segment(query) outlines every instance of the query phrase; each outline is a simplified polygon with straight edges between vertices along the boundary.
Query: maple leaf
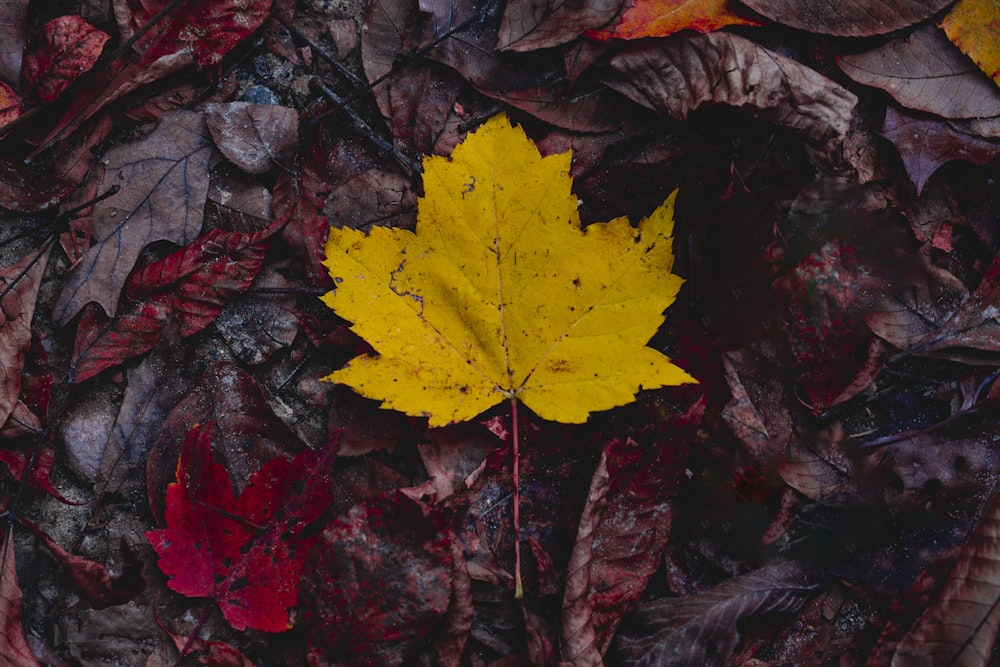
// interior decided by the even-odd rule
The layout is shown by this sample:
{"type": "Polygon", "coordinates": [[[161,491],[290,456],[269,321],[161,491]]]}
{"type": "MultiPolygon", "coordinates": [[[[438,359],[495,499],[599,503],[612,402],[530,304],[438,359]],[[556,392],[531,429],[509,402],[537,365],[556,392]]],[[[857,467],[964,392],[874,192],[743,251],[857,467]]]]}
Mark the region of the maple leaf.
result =
{"type": "Polygon", "coordinates": [[[291,460],[280,456],[273,458],[251,477],[243,493],[237,499],[225,467],[213,460],[210,443],[211,424],[190,431],[177,466],[177,481],[167,488],[166,528],[147,532],[147,538],[160,557],[159,566],[171,578],[167,586],[183,595],[214,598],[230,624],[239,631],[247,627],[276,633],[291,627],[287,609],[296,605],[304,556],[317,536],[302,532],[333,502],[327,461],[336,447],[330,447],[322,454],[307,449],[291,460]]]}
{"type": "Polygon", "coordinates": [[[581,228],[569,174],[570,153],[542,157],[525,133],[499,114],[457,146],[451,158],[431,157],[424,160],[425,197],[419,201],[416,232],[376,227],[368,237],[356,230],[331,229],[326,248],[328,268],[337,288],[322,299],[379,353],[358,357],[325,379],[348,385],[364,396],[382,400],[382,406],[414,415],[427,415],[432,426],[467,420],[508,398],[516,398],[545,420],[582,424],[592,412],[629,403],[637,391],[695,381],[663,354],[645,345],[664,321],[663,311],[673,302],[682,282],[672,271],[672,197],[634,229],[625,217],[581,228]]]}

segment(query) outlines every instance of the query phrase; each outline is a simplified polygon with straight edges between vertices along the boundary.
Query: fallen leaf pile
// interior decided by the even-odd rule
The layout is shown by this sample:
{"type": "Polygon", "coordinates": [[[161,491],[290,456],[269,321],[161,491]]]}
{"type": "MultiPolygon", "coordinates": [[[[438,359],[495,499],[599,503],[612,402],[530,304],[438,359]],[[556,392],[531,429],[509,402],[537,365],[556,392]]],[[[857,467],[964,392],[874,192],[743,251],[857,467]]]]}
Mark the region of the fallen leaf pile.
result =
{"type": "Polygon", "coordinates": [[[794,0],[649,0],[566,3],[549,0],[362,0],[339,2],[0,1],[0,390],[0,661],[14,666],[575,665],[995,664],[1000,567],[996,558],[1000,305],[1000,10],[993,0],[822,3],[794,0]]]}

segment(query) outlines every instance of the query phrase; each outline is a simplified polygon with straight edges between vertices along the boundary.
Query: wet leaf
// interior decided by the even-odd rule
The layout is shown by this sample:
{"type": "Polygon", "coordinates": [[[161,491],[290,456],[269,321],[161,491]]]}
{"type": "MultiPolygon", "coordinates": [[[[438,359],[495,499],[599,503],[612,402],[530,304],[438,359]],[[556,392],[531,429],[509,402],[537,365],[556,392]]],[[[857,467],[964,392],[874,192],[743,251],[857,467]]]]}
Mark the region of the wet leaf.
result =
{"type": "Polygon", "coordinates": [[[208,171],[218,159],[202,114],[188,111],[168,112],[154,131],[144,139],[112,148],[105,156],[101,190],[117,185],[122,189],[117,194],[95,205],[92,215],[94,244],[66,275],[64,287],[53,309],[53,318],[58,325],[65,325],[87,302],[96,301],[110,316],[116,314],[119,294],[143,248],[154,241],[165,240],[181,245],[194,241],[201,229],[209,184],[208,171]]]}
{"type": "Polygon", "coordinates": [[[960,0],[941,20],[941,25],[949,39],[964,53],[975,62],[984,73],[1000,87],[1000,7],[992,0],[960,0]]]}
{"type": "Polygon", "coordinates": [[[903,106],[949,118],[994,118],[1000,116],[1000,89],[952,45],[941,31],[932,26],[923,26],[912,32],[908,37],[894,39],[868,52],[841,56],[837,60],[838,65],[853,81],[884,90],[903,106]]]}
{"type": "Polygon", "coordinates": [[[867,36],[888,33],[925,20],[948,5],[952,0],[860,0],[848,4],[826,0],[742,0],[743,4],[776,22],[806,31],[841,36],[867,36]]]}
{"type": "Polygon", "coordinates": [[[702,33],[712,32],[731,25],[763,25],[763,22],[731,0],[639,0],[624,11],[610,27],[600,30],[592,30],[587,33],[588,37],[605,40],[610,39],[637,39],[649,37],[664,37],[683,30],[691,30],[702,33]]]}
{"type": "Polygon", "coordinates": [[[53,101],[75,80],[95,64],[109,38],[107,34],[91,25],[78,16],[69,15],[54,19],[42,27],[25,52],[21,73],[22,89],[26,97],[35,102],[53,101]]]}
{"type": "Polygon", "coordinates": [[[965,160],[982,166],[1000,158],[1000,141],[993,141],[958,131],[950,124],[937,120],[915,117],[888,107],[881,135],[893,143],[900,154],[908,175],[916,187],[919,196],[928,180],[941,165],[954,160],[965,160]]]}
{"type": "Polygon", "coordinates": [[[369,236],[347,229],[330,230],[326,263],[337,289],[322,298],[379,354],[357,357],[327,378],[382,401],[382,406],[429,418],[432,426],[467,420],[509,398],[517,398],[544,419],[574,423],[585,422],[590,412],[629,403],[638,390],[694,381],[690,376],[645,344],[664,320],[663,310],[672,303],[682,281],[671,273],[672,199],[633,229],[625,218],[580,229],[576,200],[570,191],[569,154],[543,158],[521,130],[512,128],[506,118],[498,115],[457,147],[450,160],[428,157],[424,167],[425,198],[420,202],[417,233],[375,226],[369,236]]]}
{"type": "Polygon", "coordinates": [[[245,172],[253,174],[264,174],[276,165],[287,168],[298,141],[298,114],[294,109],[272,105],[251,104],[244,102],[232,102],[224,104],[209,104],[206,108],[206,122],[215,144],[227,159],[245,172]]]}
{"type": "Polygon", "coordinates": [[[229,301],[248,287],[260,270],[270,235],[276,231],[275,226],[263,231],[246,234],[216,229],[176,253],[142,267],[130,275],[124,289],[125,307],[109,322],[79,328],[73,356],[71,382],[81,382],[114,365],[153,349],[169,322],[177,322],[181,338],[190,336],[211,324],[229,301]]]}
{"type": "Polygon", "coordinates": [[[334,447],[320,454],[307,449],[291,460],[279,456],[269,461],[249,479],[246,489],[236,498],[227,470],[213,459],[210,446],[211,424],[193,430],[187,438],[177,468],[177,481],[167,488],[166,528],[146,533],[159,558],[159,567],[171,578],[168,587],[189,597],[209,597],[216,601],[226,619],[238,630],[249,628],[278,633],[291,627],[288,610],[298,604],[298,590],[306,552],[318,537],[304,530],[325,511],[331,501],[329,471],[334,447]]]}

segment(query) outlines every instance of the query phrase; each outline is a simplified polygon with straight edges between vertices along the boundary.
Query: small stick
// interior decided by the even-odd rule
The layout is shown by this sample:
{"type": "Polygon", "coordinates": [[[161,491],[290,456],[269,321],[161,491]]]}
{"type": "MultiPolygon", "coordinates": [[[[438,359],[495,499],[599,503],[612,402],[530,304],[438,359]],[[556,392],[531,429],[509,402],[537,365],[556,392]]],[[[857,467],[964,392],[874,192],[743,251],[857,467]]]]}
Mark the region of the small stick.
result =
{"type": "Polygon", "coordinates": [[[517,406],[519,401],[512,395],[510,398],[512,419],[512,452],[513,506],[513,519],[515,562],[515,599],[523,599],[524,595],[521,573],[520,527],[520,517],[519,506],[520,502],[519,475],[519,423],[517,406]]]}

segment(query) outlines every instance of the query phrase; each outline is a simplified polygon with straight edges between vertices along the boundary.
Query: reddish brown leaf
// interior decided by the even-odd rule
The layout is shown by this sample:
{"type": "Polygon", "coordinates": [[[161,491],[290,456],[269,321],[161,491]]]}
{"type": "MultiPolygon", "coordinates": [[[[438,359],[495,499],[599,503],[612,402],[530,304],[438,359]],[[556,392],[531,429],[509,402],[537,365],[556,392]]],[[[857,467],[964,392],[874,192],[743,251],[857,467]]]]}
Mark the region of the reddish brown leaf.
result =
{"type": "Polygon", "coordinates": [[[918,195],[922,192],[927,181],[940,166],[954,160],[965,160],[982,166],[1000,158],[1000,141],[993,141],[961,132],[947,123],[937,120],[913,117],[890,107],[886,111],[886,115],[881,135],[893,143],[900,154],[908,175],[915,185],[918,195]]]}
{"type": "Polygon", "coordinates": [[[254,104],[243,102],[232,102],[224,104],[209,104],[206,108],[206,121],[215,144],[228,160],[247,173],[256,174],[266,173],[275,165],[288,168],[298,140],[298,114],[294,109],[279,106],[254,104]]]}
{"type": "Polygon", "coordinates": [[[639,103],[682,120],[703,104],[712,103],[731,105],[745,110],[756,118],[792,129],[814,141],[835,149],[849,129],[857,98],[850,92],[810,68],[768,50],[742,37],[725,33],[712,33],[705,35],[679,34],[665,40],[631,44],[611,60],[611,65],[621,76],[610,80],[608,84],[639,103]]]}
{"type": "Polygon", "coordinates": [[[17,580],[13,535],[9,524],[4,528],[3,545],[0,549],[0,653],[8,667],[41,667],[34,655],[25,638],[22,622],[22,595],[17,580]]]}
{"type": "Polygon", "coordinates": [[[44,531],[32,523],[22,519],[22,523],[27,527],[41,540],[64,569],[82,596],[93,609],[101,609],[125,603],[134,598],[145,588],[145,581],[142,575],[140,564],[136,559],[126,563],[120,576],[112,579],[106,567],[98,563],[70,553],[62,547],[44,531]]]}
{"type": "Polygon", "coordinates": [[[997,557],[996,545],[1000,535],[1000,494],[994,493],[993,499],[972,536],[959,551],[954,566],[940,595],[923,613],[896,648],[892,661],[892,665],[944,664],[969,667],[989,664],[1000,623],[1000,607],[996,604],[1000,596],[1000,561],[997,557]]]}
{"type": "Polygon", "coordinates": [[[95,326],[80,326],[73,354],[71,382],[81,382],[114,365],[152,349],[169,322],[177,322],[181,337],[191,336],[211,324],[229,301],[248,287],[260,270],[270,237],[278,228],[273,226],[261,232],[246,234],[215,229],[194,243],[163,259],[140,268],[130,276],[124,290],[125,308],[109,322],[95,326]]]}
{"type": "Polygon", "coordinates": [[[953,0],[860,0],[850,3],[842,3],[835,0],[741,0],[750,8],[776,22],[796,28],[812,32],[842,36],[867,36],[887,33],[922,21],[932,16],[949,4],[953,0]]]}
{"type": "Polygon", "coordinates": [[[273,206],[275,218],[287,220],[281,232],[282,238],[294,251],[310,285],[328,288],[331,284],[328,272],[322,264],[325,258],[324,248],[329,228],[325,207],[325,199],[328,192],[330,174],[326,166],[326,157],[321,151],[317,143],[313,142],[304,149],[299,168],[293,172],[282,172],[275,186],[273,206]]]}
{"type": "Polygon", "coordinates": [[[0,81],[0,129],[17,119],[21,114],[23,110],[23,101],[20,95],[10,86],[0,81]]]}
{"type": "Polygon", "coordinates": [[[36,300],[48,258],[48,250],[41,254],[32,253],[10,266],[0,270],[0,307],[4,321],[0,323],[0,369],[3,373],[3,379],[0,385],[0,424],[4,423],[13,411],[21,390],[21,376],[26,354],[30,345],[32,333],[31,329],[36,300]]]}
{"type": "Polygon", "coordinates": [[[430,635],[448,609],[451,587],[451,554],[449,540],[443,532],[440,517],[399,493],[380,500],[354,506],[345,517],[338,519],[324,531],[310,554],[302,589],[303,612],[307,610],[312,651],[320,661],[334,656],[353,665],[377,665],[389,667],[401,664],[414,645],[430,635]]]}
{"type": "Polygon", "coordinates": [[[664,37],[683,30],[692,30],[703,33],[712,32],[731,25],[765,25],[762,21],[730,0],[637,0],[632,6],[627,8],[609,28],[587,32],[588,37],[605,40],[610,39],[637,39],[649,37],[664,37]]]}
{"type": "Polygon", "coordinates": [[[573,40],[588,30],[605,26],[620,12],[625,0],[600,0],[596,2],[568,3],[555,0],[513,0],[507,3],[499,33],[498,47],[502,50],[529,51],[556,46],[573,40]]]}
{"type": "Polygon", "coordinates": [[[107,34],[91,25],[78,16],[69,15],[57,18],[44,25],[34,37],[24,55],[21,75],[22,89],[28,99],[35,102],[53,101],[75,80],[95,64],[109,38],[107,34]]]}
{"type": "Polygon", "coordinates": [[[873,50],[861,54],[840,56],[837,60],[838,65],[853,81],[884,90],[903,106],[949,118],[994,118],[1000,116],[1000,89],[949,42],[942,32],[933,26],[923,26],[906,37],[892,40],[873,50]]]}
{"type": "Polygon", "coordinates": [[[209,667],[254,667],[254,663],[249,660],[243,653],[228,643],[217,641],[210,641],[198,636],[187,636],[177,633],[156,619],[157,623],[164,632],[170,637],[178,651],[188,655],[200,653],[205,655],[197,657],[200,663],[209,667]]]}
{"type": "MultiPolygon", "coordinates": [[[[21,70],[22,54],[26,40],[28,0],[1,0],[0,5],[0,83],[17,84],[21,70]]],[[[0,117],[0,126],[6,123],[0,117]]],[[[4,106],[0,98],[0,110],[4,106]]]]}
{"type": "Polygon", "coordinates": [[[105,155],[101,191],[116,185],[122,187],[119,193],[95,205],[92,215],[95,244],[66,275],[64,287],[53,309],[53,318],[60,325],[66,324],[88,301],[97,301],[110,316],[116,312],[119,293],[143,248],[154,241],[164,240],[183,245],[195,240],[201,228],[209,182],[208,171],[218,158],[210,139],[202,114],[188,111],[168,112],[154,131],[142,140],[114,147],[105,155]]]}
{"type": "Polygon", "coordinates": [[[0,207],[14,211],[30,213],[52,208],[71,195],[74,189],[73,184],[61,178],[35,173],[18,160],[13,159],[8,156],[0,156],[0,207]]]}
{"type": "Polygon", "coordinates": [[[36,434],[32,434],[32,439],[18,447],[10,448],[4,447],[0,448],[0,460],[8,469],[14,478],[44,491],[53,497],[67,504],[77,504],[68,500],[53,486],[50,475],[55,457],[55,451],[52,445],[47,442],[40,445],[37,452],[34,451],[36,434]],[[30,473],[25,480],[29,463],[33,463],[30,473]]]}
{"type": "Polygon", "coordinates": [[[332,499],[329,472],[335,444],[322,453],[305,450],[290,461],[280,456],[269,461],[255,474],[237,499],[227,470],[213,459],[210,445],[212,425],[191,430],[177,466],[177,481],[167,489],[166,529],[148,531],[147,536],[160,557],[159,566],[170,577],[169,588],[188,596],[214,598],[228,621],[238,630],[250,628],[278,633],[291,627],[288,609],[298,604],[298,590],[306,553],[318,537],[304,530],[326,510],[332,499]]]}

